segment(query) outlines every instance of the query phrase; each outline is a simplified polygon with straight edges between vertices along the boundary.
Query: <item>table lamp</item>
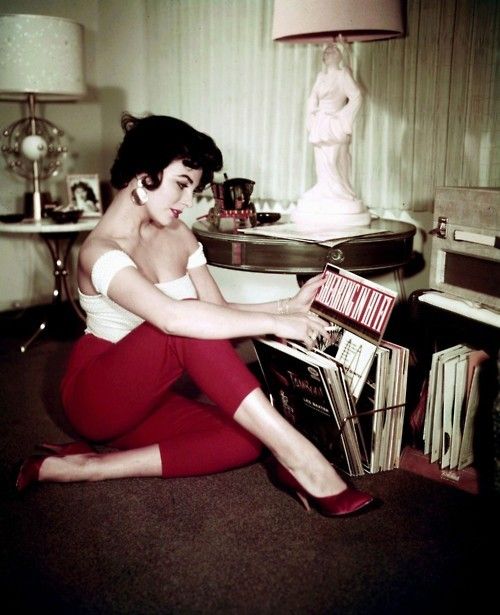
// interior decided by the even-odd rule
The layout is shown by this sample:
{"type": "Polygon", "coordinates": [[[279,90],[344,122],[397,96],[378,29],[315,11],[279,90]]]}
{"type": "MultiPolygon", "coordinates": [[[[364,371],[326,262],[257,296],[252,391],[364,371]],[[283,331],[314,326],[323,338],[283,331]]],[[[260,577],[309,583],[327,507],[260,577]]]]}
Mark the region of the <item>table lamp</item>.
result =
{"type": "Polygon", "coordinates": [[[369,225],[371,218],[367,208],[357,197],[350,182],[351,165],[350,148],[352,129],[356,115],[362,103],[361,89],[356,82],[349,66],[349,43],[356,41],[374,41],[397,37],[403,35],[403,23],[400,0],[275,0],[272,36],[275,41],[289,43],[309,43],[326,44],[323,54],[324,69],[319,74],[308,98],[307,115],[308,138],[314,149],[317,183],[300,198],[291,218],[297,225],[311,229],[332,230],[369,225]]]}
{"type": "Polygon", "coordinates": [[[9,170],[30,180],[32,185],[33,219],[40,222],[42,215],[42,201],[40,181],[57,173],[67,149],[64,140],[64,132],[48,120],[36,116],[36,102],[55,102],[76,100],[86,93],[83,64],[83,26],[68,19],[43,15],[5,14],[0,16],[0,99],[4,101],[22,101],[26,103],[28,115],[14,122],[2,130],[2,142],[1,149],[9,170]]]}

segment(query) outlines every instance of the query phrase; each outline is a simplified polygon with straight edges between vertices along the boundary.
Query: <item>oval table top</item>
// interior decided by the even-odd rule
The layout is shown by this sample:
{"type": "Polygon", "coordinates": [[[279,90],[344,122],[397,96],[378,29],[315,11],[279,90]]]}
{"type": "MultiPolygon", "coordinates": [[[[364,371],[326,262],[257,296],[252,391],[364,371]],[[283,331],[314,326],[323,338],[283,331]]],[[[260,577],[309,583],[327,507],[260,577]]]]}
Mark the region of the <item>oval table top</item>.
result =
{"type": "Polygon", "coordinates": [[[375,274],[393,270],[407,264],[411,259],[413,248],[413,238],[416,232],[416,227],[409,223],[385,219],[373,219],[370,224],[370,229],[379,229],[380,233],[348,238],[331,247],[320,244],[237,232],[222,232],[207,221],[198,221],[193,224],[192,230],[204,247],[208,264],[225,268],[257,272],[308,275],[321,272],[327,261],[348,270],[363,274],[375,274]]]}

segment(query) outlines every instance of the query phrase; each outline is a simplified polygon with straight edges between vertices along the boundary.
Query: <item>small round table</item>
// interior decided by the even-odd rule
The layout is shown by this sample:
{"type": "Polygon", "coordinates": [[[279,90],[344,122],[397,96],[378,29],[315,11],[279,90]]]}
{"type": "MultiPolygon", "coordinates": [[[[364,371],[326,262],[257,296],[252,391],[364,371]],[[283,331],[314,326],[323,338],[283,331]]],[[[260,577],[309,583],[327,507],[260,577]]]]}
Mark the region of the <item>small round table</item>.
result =
{"type": "Polygon", "coordinates": [[[199,241],[203,244],[206,257],[209,264],[225,268],[267,273],[284,273],[302,276],[310,276],[323,271],[326,261],[362,275],[377,274],[398,269],[409,262],[411,258],[416,227],[408,223],[384,219],[374,219],[368,228],[381,232],[345,239],[330,248],[322,244],[234,232],[222,232],[209,223],[201,221],[195,222],[192,228],[199,241]]]}
{"type": "Polygon", "coordinates": [[[68,282],[68,272],[67,263],[72,246],[81,232],[90,231],[95,227],[100,218],[90,218],[73,223],[57,224],[47,219],[37,222],[27,220],[14,223],[0,223],[0,233],[21,234],[39,234],[48,247],[52,261],[54,282],[53,297],[50,312],[46,319],[41,322],[38,328],[28,341],[21,346],[21,352],[25,352],[29,346],[48,326],[50,318],[50,313],[54,313],[54,307],[62,302],[64,293],[70,302],[78,316],[84,320],[84,315],[71,293],[68,282]]]}
{"type": "Polygon", "coordinates": [[[409,223],[379,218],[371,221],[369,228],[376,233],[340,240],[332,247],[321,244],[238,232],[223,232],[207,221],[198,221],[193,224],[192,230],[203,246],[208,263],[214,266],[251,272],[295,274],[299,285],[312,276],[323,271],[326,263],[328,262],[366,277],[392,272],[399,292],[400,299],[405,300],[405,291],[403,281],[403,266],[411,262],[413,251],[413,238],[416,233],[416,227],[409,223]]]}

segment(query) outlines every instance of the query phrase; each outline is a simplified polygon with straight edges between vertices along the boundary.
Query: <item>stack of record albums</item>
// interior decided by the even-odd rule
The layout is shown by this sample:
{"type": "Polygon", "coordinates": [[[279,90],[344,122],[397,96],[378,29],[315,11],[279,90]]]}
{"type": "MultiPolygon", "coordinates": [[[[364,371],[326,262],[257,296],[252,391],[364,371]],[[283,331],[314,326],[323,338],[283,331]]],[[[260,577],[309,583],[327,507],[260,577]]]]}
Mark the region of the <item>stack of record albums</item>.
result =
{"type": "Polygon", "coordinates": [[[406,348],[382,339],[396,301],[395,292],[355,274],[328,263],[323,271],[325,279],[312,304],[311,310],[330,323],[328,340],[320,339],[312,349],[296,342],[273,338],[259,338],[254,341],[255,350],[271,401],[276,409],[303,434],[315,444],[334,466],[352,476],[392,469],[399,466],[405,407],[409,352],[406,348]]]}

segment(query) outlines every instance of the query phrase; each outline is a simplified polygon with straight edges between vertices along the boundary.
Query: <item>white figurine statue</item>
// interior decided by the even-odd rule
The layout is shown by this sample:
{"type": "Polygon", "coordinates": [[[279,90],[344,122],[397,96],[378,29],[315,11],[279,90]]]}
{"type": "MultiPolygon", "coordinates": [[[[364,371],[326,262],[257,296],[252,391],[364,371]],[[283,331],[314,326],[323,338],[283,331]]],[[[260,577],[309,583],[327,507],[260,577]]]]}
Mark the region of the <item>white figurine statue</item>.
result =
{"type": "Polygon", "coordinates": [[[309,135],[309,142],[313,144],[317,182],[312,188],[304,193],[292,215],[292,220],[299,226],[324,230],[329,228],[336,229],[369,225],[370,215],[367,209],[357,197],[351,183],[351,162],[350,147],[353,124],[362,102],[361,90],[353,77],[347,62],[347,53],[342,42],[327,44],[323,52],[324,69],[318,74],[307,103],[307,128],[309,135]]]}

